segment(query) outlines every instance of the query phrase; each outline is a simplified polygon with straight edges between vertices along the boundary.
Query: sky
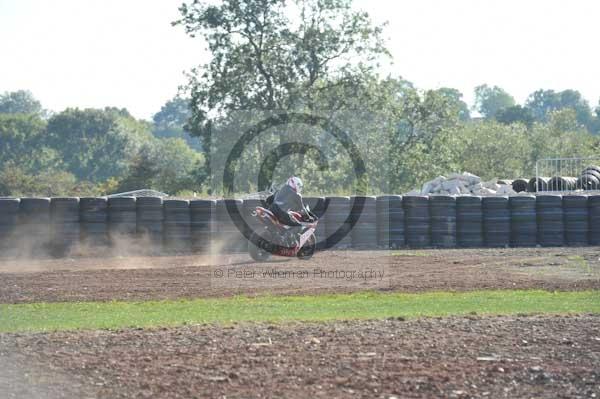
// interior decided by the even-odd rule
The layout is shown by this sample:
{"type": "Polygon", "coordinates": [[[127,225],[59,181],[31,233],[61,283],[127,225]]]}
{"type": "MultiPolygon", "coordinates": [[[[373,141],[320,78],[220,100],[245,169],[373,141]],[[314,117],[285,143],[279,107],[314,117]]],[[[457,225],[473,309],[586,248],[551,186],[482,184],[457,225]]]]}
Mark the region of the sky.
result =
{"type": "MultiPolygon", "coordinates": [[[[172,27],[171,22],[178,18],[178,0],[0,0],[0,92],[29,89],[45,108],[58,112],[67,107],[125,107],[137,118],[149,119],[186,81],[184,72],[209,60],[202,40],[188,37],[181,27],[172,27]]],[[[472,104],[474,87],[484,83],[500,86],[513,95],[518,102],[523,102],[530,93],[540,88],[562,90],[569,88],[579,90],[592,106],[596,106],[600,98],[600,53],[597,46],[600,33],[600,2],[592,0],[397,0],[355,0],[356,7],[369,12],[377,23],[388,22],[385,32],[394,63],[382,72],[401,76],[422,89],[449,87],[460,89],[468,103],[472,104]]]]}

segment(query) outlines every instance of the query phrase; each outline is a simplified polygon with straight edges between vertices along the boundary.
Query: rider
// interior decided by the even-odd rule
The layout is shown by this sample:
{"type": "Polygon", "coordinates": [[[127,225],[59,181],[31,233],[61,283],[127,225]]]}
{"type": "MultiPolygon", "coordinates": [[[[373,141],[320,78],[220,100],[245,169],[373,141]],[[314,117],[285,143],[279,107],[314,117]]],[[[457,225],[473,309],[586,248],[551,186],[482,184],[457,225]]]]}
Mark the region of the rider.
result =
{"type": "Polygon", "coordinates": [[[303,203],[301,194],[303,186],[302,180],[298,177],[292,176],[287,181],[285,185],[267,199],[267,203],[270,209],[282,224],[293,226],[289,230],[290,234],[288,238],[293,247],[299,244],[299,237],[301,230],[301,223],[291,216],[289,212],[292,211],[298,212],[306,216],[311,220],[315,218],[306,208],[303,203]]]}

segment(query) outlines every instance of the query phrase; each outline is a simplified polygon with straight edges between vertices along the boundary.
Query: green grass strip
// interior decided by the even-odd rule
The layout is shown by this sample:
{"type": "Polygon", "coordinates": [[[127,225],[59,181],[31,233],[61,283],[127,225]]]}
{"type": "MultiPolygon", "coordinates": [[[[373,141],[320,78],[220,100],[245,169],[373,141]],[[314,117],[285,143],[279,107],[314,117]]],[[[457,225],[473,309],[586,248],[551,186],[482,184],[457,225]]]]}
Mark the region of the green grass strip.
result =
{"type": "Polygon", "coordinates": [[[248,321],[277,322],[294,321],[317,321],[359,319],[378,319],[390,317],[402,317],[406,318],[459,315],[474,313],[481,315],[505,315],[521,313],[563,314],[578,313],[600,313],[600,291],[554,292],[534,290],[503,290],[497,291],[398,293],[365,292],[339,295],[241,297],[162,301],[127,302],[121,301],[103,302],[47,303],[0,305],[0,332],[42,331],[84,329],[115,329],[129,327],[148,327],[171,326],[186,324],[221,323],[248,321]]]}

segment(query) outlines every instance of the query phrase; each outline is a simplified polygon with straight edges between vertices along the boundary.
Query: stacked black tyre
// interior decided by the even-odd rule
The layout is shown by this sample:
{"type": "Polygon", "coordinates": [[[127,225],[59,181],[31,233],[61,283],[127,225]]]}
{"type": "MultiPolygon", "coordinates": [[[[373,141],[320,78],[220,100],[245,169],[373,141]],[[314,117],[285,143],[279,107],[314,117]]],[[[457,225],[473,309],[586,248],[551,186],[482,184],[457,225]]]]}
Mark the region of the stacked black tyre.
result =
{"type": "Polygon", "coordinates": [[[243,222],[241,213],[244,201],[235,199],[223,199],[216,202],[216,219],[217,229],[216,234],[215,247],[219,252],[230,253],[237,253],[246,251],[247,247],[246,240],[243,234],[243,222]]]}
{"type": "Polygon", "coordinates": [[[132,250],[131,243],[133,242],[137,229],[137,222],[136,197],[114,197],[108,199],[108,210],[109,232],[110,241],[112,245],[128,250],[132,250]]]}
{"type": "Polygon", "coordinates": [[[457,245],[460,247],[482,247],[484,244],[482,198],[478,196],[461,196],[456,199],[457,229],[457,245]]]}
{"type": "Polygon", "coordinates": [[[20,202],[19,215],[18,240],[15,244],[20,249],[31,255],[46,255],[51,238],[50,229],[50,198],[22,198],[20,202]]]}
{"type": "Polygon", "coordinates": [[[528,180],[521,178],[519,178],[512,181],[511,184],[513,190],[518,193],[527,191],[528,189],[529,184],[529,180],[528,180]]]}
{"type": "Polygon", "coordinates": [[[510,243],[512,247],[535,247],[537,244],[537,227],[536,204],[536,197],[531,194],[526,196],[518,196],[510,197],[509,201],[511,212],[511,230],[510,243]]]}
{"type": "Polygon", "coordinates": [[[191,249],[191,222],[189,201],[185,200],[169,199],[163,201],[164,221],[164,246],[167,251],[174,252],[189,252],[191,249]]]}
{"type": "Polygon", "coordinates": [[[163,200],[159,197],[138,197],[136,201],[137,222],[136,231],[138,236],[145,247],[146,252],[151,253],[158,253],[162,250],[163,228],[163,200]]]}
{"type": "Polygon", "coordinates": [[[20,200],[17,198],[0,198],[0,250],[2,254],[9,252],[14,249],[15,245],[17,229],[19,222],[19,206],[20,200]]]}
{"type": "Polygon", "coordinates": [[[211,252],[212,246],[212,236],[214,232],[215,225],[214,220],[215,216],[216,204],[216,200],[191,200],[190,204],[191,230],[191,244],[193,252],[206,253],[211,252]]]}
{"type": "Polygon", "coordinates": [[[426,248],[431,246],[430,222],[430,215],[429,198],[426,196],[405,196],[403,199],[403,203],[405,218],[405,230],[406,244],[412,248],[426,248]]]}
{"type": "Polygon", "coordinates": [[[108,230],[108,203],[106,198],[102,197],[84,197],[80,199],[80,219],[81,239],[84,245],[91,248],[96,247],[102,247],[108,245],[109,241],[108,230]]]}
{"type": "Polygon", "coordinates": [[[589,166],[584,169],[581,174],[577,181],[577,188],[580,188],[584,190],[600,190],[600,167],[596,166],[589,166]]]}
{"type": "Polygon", "coordinates": [[[511,215],[509,201],[508,197],[504,196],[482,198],[484,245],[487,247],[507,247],[510,245],[511,225],[511,215]]]}
{"type": "Polygon", "coordinates": [[[536,201],[537,226],[538,230],[537,237],[538,244],[545,247],[559,246],[563,246],[565,242],[564,231],[563,198],[559,195],[538,195],[536,201]]]}
{"type": "Polygon", "coordinates": [[[384,248],[400,248],[405,246],[405,220],[404,211],[402,203],[402,197],[398,195],[378,196],[376,202],[377,224],[377,238],[378,246],[384,248]]]}
{"type": "Polygon", "coordinates": [[[592,195],[588,197],[589,223],[589,243],[592,245],[600,245],[600,195],[592,195]]]}
{"type": "Polygon", "coordinates": [[[566,176],[555,176],[550,179],[548,183],[548,189],[552,191],[571,191],[577,189],[577,185],[578,179],[574,177],[566,176]]]}
{"type": "Polygon", "coordinates": [[[372,249],[377,247],[377,227],[376,223],[377,219],[376,210],[376,198],[372,196],[352,196],[350,207],[351,205],[350,215],[352,227],[351,236],[352,244],[352,248],[357,249],[372,249]]]}
{"type": "Polygon", "coordinates": [[[305,197],[304,200],[305,205],[309,206],[312,213],[319,219],[317,227],[315,234],[317,242],[317,246],[316,248],[320,250],[326,248],[327,242],[326,221],[324,217],[326,206],[325,197],[305,197]]]}
{"type": "Polygon", "coordinates": [[[326,209],[325,216],[327,239],[327,248],[344,249],[350,248],[352,243],[351,238],[350,207],[350,197],[326,197],[326,209]]]}
{"type": "Polygon", "coordinates": [[[584,195],[566,195],[563,198],[565,237],[567,246],[585,246],[589,244],[589,227],[590,217],[588,205],[588,197],[584,195]]]}
{"type": "Polygon", "coordinates": [[[15,198],[0,198],[0,256],[8,252],[10,252],[16,247],[18,219],[19,217],[19,210],[20,200],[15,198]]]}
{"type": "Polygon", "coordinates": [[[79,198],[75,197],[66,197],[64,198],[52,198],[50,203],[51,215],[51,248],[53,256],[63,256],[71,250],[78,246],[80,239],[80,221],[79,198]]]}
{"type": "Polygon", "coordinates": [[[548,189],[550,177],[534,177],[529,180],[527,190],[528,192],[532,192],[534,193],[540,191],[547,191],[548,189]]]}
{"type": "Polygon", "coordinates": [[[434,195],[429,198],[431,227],[431,243],[433,247],[440,248],[452,248],[456,247],[456,198],[453,196],[434,195]]]}

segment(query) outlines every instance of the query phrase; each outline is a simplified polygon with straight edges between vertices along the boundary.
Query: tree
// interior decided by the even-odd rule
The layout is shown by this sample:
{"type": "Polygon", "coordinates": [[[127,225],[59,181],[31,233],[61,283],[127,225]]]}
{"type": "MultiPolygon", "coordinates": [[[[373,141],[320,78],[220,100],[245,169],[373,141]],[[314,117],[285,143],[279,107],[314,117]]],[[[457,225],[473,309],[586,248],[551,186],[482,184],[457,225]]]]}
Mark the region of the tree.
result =
{"type": "Polygon", "coordinates": [[[600,100],[597,106],[594,111],[595,114],[593,120],[592,125],[591,132],[595,134],[600,134],[600,100]]]}
{"type": "Polygon", "coordinates": [[[455,140],[450,133],[456,130],[460,126],[459,115],[459,105],[445,94],[435,90],[427,91],[423,93],[414,90],[403,97],[396,133],[390,142],[390,159],[391,167],[389,176],[392,192],[403,192],[421,184],[422,182],[456,168],[456,158],[451,140],[455,140]]]}
{"type": "Polygon", "coordinates": [[[444,88],[446,87],[435,90],[440,94],[448,98],[449,101],[455,104],[455,106],[458,111],[459,119],[465,121],[470,119],[470,113],[467,104],[462,100],[463,94],[459,90],[452,88],[444,88]]]}
{"type": "Polygon", "coordinates": [[[456,162],[459,166],[455,171],[467,171],[475,174],[485,179],[518,177],[527,176],[531,173],[529,161],[530,161],[531,145],[525,126],[520,124],[506,125],[491,120],[477,123],[463,125],[452,133],[454,140],[448,140],[451,146],[451,150],[456,157],[456,162]]]}
{"type": "Polygon", "coordinates": [[[569,109],[563,109],[551,112],[548,116],[549,121],[546,123],[536,123],[530,133],[531,146],[531,164],[533,169],[536,160],[544,158],[577,157],[588,157],[597,156],[600,142],[597,136],[591,135],[582,125],[578,123],[575,110],[569,109]]]}
{"type": "Polygon", "coordinates": [[[48,196],[87,195],[98,195],[97,191],[92,185],[87,182],[78,182],[74,175],[65,171],[55,170],[43,170],[36,173],[28,173],[16,164],[9,162],[0,169],[0,195],[7,196],[48,196]]]}
{"type": "MultiPolygon", "coordinates": [[[[205,149],[211,148],[211,129],[214,123],[229,113],[239,111],[314,110],[316,97],[322,92],[335,88],[346,88],[346,96],[337,97],[336,107],[342,107],[361,84],[364,77],[374,70],[382,55],[388,54],[381,37],[381,27],[373,25],[367,13],[356,12],[351,9],[351,0],[297,0],[292,2],[280,0],[224,0],[218,4],[196,1],[180,6],[181,18],[174,24],[182,25],[188,34],[205,38],[212,56],[210,62],[192,71],[188,87],[191,94],[192,115],[188,127],[192,134],[201,137],[205,149]]],[[[212,153],[207,150],[207,163],[212,153]]]]}
{"type": "Polygon", "coordinates": [[[162,106],[160,111],[153,116],[153,121],[157,128],[165,130],[165,129],[178,128],[182,127],[187,121],[191,115],[190,104],[190,100],[176,96],[172,99],[168,101],[162,106]]]}
{"type": "Polygon", "coordinates": [[[112,108],[102,110],[96,109],[68,109],[51,117],[48,122],[46,143],[60,153],[66,169],[80,179],[96,182],[103,181],[112,176],[119,177],[125,173],[130,162],[144,143],[152,139],[148,124],[134,119],[125,111],[112,108]]]}
{"type": "Polygon", "coordinates": [[[563,109],[571,109],[575,111],[578,123],[593,131],[594,118],[590,107],[588,103],[577,90],[565,90],[560,92],[556,92],[552,90],[537,90],[529,96],[526,102],[526,106],[531,109],[531,111],[536,120],[545,122],[549,120],[551,112],[563,109]]]}
{"type": "Polygon", "coordinates": [[[116,189],[117,192],[125,192],[143,189],[150,189],[154,188],[153,180],[159,171],[159,169],[151,154],[150,146],[145,146],[135,155],[130,164],[126,175],[119,183],[118,187],[116,189]]]}
{"type": "Polygon", "coordinates": [[[59,154],[45,144],[46,138],[46,122],[41,119],[38,115],[32,114],[0,114],[0,167],[7,163],[12,163],[21,168],[28,173],[37,173],[37,171],[47,169],[55,169],[60,167],[61,163],[59,154]]]}
{"type": "Polygon", "coordinates": [[[516,105],[506,108],[502,109],[496,113],[495,119],[502,124],[506,124],[521,123],[528,127],[531,127],[534,121],[533,115],[530,109],[520,105],[516,105]]]}
{"type": "Polygon", "coordinates": [[[480,114],[486,118],[494,118],[499,111],[501,110],[515,105],[515,99],[503,89],[497,86],[490,87],[486,84],[475,87],[475,108],[480,114]]]}
{"type": "Polygon", "coordinates": [[[162,138],[181,138],[185,140],[189,146],[201,152],[202,148],[199,138],[191,136],[184,128],[191,115],[190,100],[178,96],[166,102],[162,107],[160,111],[153,116],[153,132],[154,136],[162,138]]]}
{"type": "Polygon", "coordinates": [[[23,90],[12,92],[6,92],[0,96],[0,114],[4,113],[7,114],[36,114],[40,115],[42,112],[42,107],[40,102],[34,98],[31,92],[23,90]]]}
{"type": "Polygon", "coordinates": [[[131,163],[126,175],[119,185],[117,191],[129,191],[147,188],[174,194],[180,191],[193,189],[197,187],[193,174],[202,160],[202,155],[189,147],[184,140],[177,138],[156,139],[144,145],[131,163]]]}

